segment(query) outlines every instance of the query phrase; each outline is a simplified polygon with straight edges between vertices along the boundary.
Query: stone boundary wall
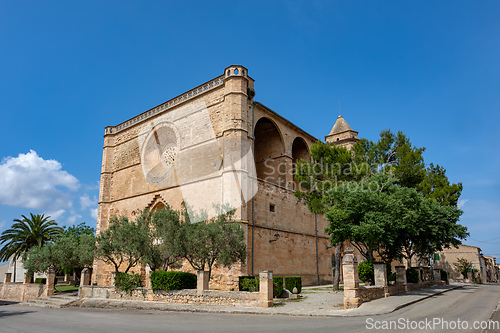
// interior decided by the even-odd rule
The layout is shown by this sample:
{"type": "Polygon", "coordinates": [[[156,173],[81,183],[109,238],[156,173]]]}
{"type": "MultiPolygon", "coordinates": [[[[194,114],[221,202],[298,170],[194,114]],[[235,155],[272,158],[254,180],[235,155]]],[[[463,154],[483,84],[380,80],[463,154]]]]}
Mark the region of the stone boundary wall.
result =
{"type": "Polygon", "coordinates": [[[360,287],[358,291],[358,296],[360,300],[361,303],[368,302],[368,301],[386,297],[385,296],[385,288],[382,286],[370,286],[366,287],[360,287]]]}
{"type": "Polygon", "coordinates": [[[423,289],[436,285],[443,285],[447,283],[443,281],[439,282],[432,282],[427,281],[420,283],[409,283],[405,285],[394,285],[385,287],[383,286],[376,286],[360,287],[358,290],[358,296],[361,302],[360,304],[366,302],[373,300],[411,291],[423,289]]]}
{"type": "Polygon", "coordinates": [[[45,284],[23,284],[21,281],[16,283],[3,283],[0,292],[0,299],[5,300],[23,302],[33,300],[39,297],[47,295],[47,289],[45,284]]]}
{"type": "Polygon", "coordinates": [[[199,304],[210,305],[243,306],[259,306],[259,292],[226,291],[204,290],[202,294],[198,294],[196,289],[192,289],[165,291],[154,291],[149,288],[140,288],[133,290],[131,294],[118,290],[113,287],[87,286],[80,287],[80,297],[90,299],[94,298],[101,299],[133,300],[144,301],[152,301],[170,303],[199,304]]]}

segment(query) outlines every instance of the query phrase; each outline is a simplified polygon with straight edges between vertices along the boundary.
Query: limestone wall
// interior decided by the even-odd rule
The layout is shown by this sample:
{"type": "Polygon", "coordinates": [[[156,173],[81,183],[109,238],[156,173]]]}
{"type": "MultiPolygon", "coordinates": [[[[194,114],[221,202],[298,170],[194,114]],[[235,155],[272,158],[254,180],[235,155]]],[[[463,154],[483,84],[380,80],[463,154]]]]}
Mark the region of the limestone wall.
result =
{"type": "Polygon", "coordinates": [[[141,288],[133,291],[131,295],[110,287],[98,287],[86,286],[81,288],[81,297],[90,299],[94,298],[103,299],[137,300],[144,301],[152,301],[170,303],[199,304],[214,305],[224,305],[235,306],[239,305],[246,306],[258,306],[259,292],[220,291],[209,290],[203,291],[203,295],[198,295],[195,289],[189,290],[167,291],[152,291],[151,289],[141,288]]]}
{"type": "Polygon", "coordinates": [[[0,290],[0,299],[4,300],[17,301],[24,301],[24,302],[35,299],[42,296],[46,295],[46,284],[33,284],[13,283],[9,283],[3,284],[0,290]]]}

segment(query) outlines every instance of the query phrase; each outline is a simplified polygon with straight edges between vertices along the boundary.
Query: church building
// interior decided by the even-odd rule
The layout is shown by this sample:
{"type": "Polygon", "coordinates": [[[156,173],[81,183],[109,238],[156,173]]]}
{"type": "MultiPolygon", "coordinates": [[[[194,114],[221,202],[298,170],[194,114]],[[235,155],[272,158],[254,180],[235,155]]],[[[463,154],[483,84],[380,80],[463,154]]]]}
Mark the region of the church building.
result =
{"type": "MultiPolygon", "coordinates": [[[[332,258],[333,250],[324,231],[328,221],[322,216],[315,216],[293,194],[299,183],[294,179],[295,164],[299,159],[310,160],[310,146],[318,140],[270,108],[254,100],[254,81],[244,66],[228,66],[221,75],[117,125],[105,129],[97,224],[97,233],[107,228],[111,216],[127,216],[133,220],[136,210],[161,208],[166,204],[178,210],[184,200],[192,209],[206,211],[211,216],[215,215],[214,205],[228,205],[236,209],[236,217],[244,229],[248,256],[244,264],[233,265],[231,269],[219,268],[213,272],[209,287],[224,290],[237,289],[239,275],[258,275],[261,270],[272,270],[276,276],[301,276],[303,285],[331,284],[333,265],[332,258]]],[[[326,142],[350,148],[357,141],[357,134],[340,115],[331,131],[325,138],[326,142]]],[[[110,285],[113,269],[97,259],[94,264],[92,282],[100,286],[110,285]]],[[[140,267],[135,270],[147,275],[148,267],[140,267]]],[[[184,265],[183,270],[191,270],[190,266],[184,265]]]]}

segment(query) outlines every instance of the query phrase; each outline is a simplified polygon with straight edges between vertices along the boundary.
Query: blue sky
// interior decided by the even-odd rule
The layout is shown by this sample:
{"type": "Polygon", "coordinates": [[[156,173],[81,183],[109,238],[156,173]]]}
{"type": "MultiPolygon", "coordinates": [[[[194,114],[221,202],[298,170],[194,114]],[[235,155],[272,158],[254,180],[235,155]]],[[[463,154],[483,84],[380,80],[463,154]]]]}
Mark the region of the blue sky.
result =
{"type": "Polygon", "coordinates": [[[445,166],[451,181],[465,184],[460,204],[465,212],[460,222],[468,227],[471,235],[466,244],[480,246],[485,254],[500,257],[500,190],[498,134],[500,115],[500,2],[486,1],[273,1],[230,2],[112,1],[0,1],[0,232],[9,227],[14,219],[30,212],[51,214],[62,226],[82,222],[95,226],[104,127],[117,124],[223,73],[223,69],[232,64],[244,64],[255,81],[256,99],[318,138],[328,134],[337,117],[339,98],[343,117],[363,137],[376,140],[381,129],[401,130],[410,137],[413,144],[426,147],[425,160],[445,166]]]}

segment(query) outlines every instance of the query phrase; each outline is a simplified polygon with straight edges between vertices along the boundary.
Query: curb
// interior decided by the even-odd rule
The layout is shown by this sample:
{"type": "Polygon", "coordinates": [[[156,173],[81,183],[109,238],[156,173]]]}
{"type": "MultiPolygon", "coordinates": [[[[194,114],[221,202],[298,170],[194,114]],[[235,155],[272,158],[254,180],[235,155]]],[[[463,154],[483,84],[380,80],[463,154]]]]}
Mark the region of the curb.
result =
{"type": "MultiPolygon", "coordinates": [[[[281,312],[269,313],[249,310],[237,311],[226,309],[191,308],[187,307],[179,308],[163,306],[165,307],[156,306],[154,302],[151,303],[133,304],[126,302],[116,300],[100,299],[89,299],[87,304],[84,299],[79,302],[78,301],[68,305],[67,307],[103,308],[121,309],[125,308],[129,309],[167,311],[174,312],[210,313],[230,314],[241,315],[253,315],[276,316],[310,317],[326,318],[331,317],[361,317],[382,315],[391,313],[408,306],[446,292],[462,288],[462,286],[458,285],[445,290],[440,291],[402,304],[389,311],[381,313],[356,313],[354,308],[353,312],[333,314],[300,314],[281,312]],[[146,306],[150,304],[152,306],[146,306]]],[[[337,310],[341,312],[346,310],[337,310]]]]}

